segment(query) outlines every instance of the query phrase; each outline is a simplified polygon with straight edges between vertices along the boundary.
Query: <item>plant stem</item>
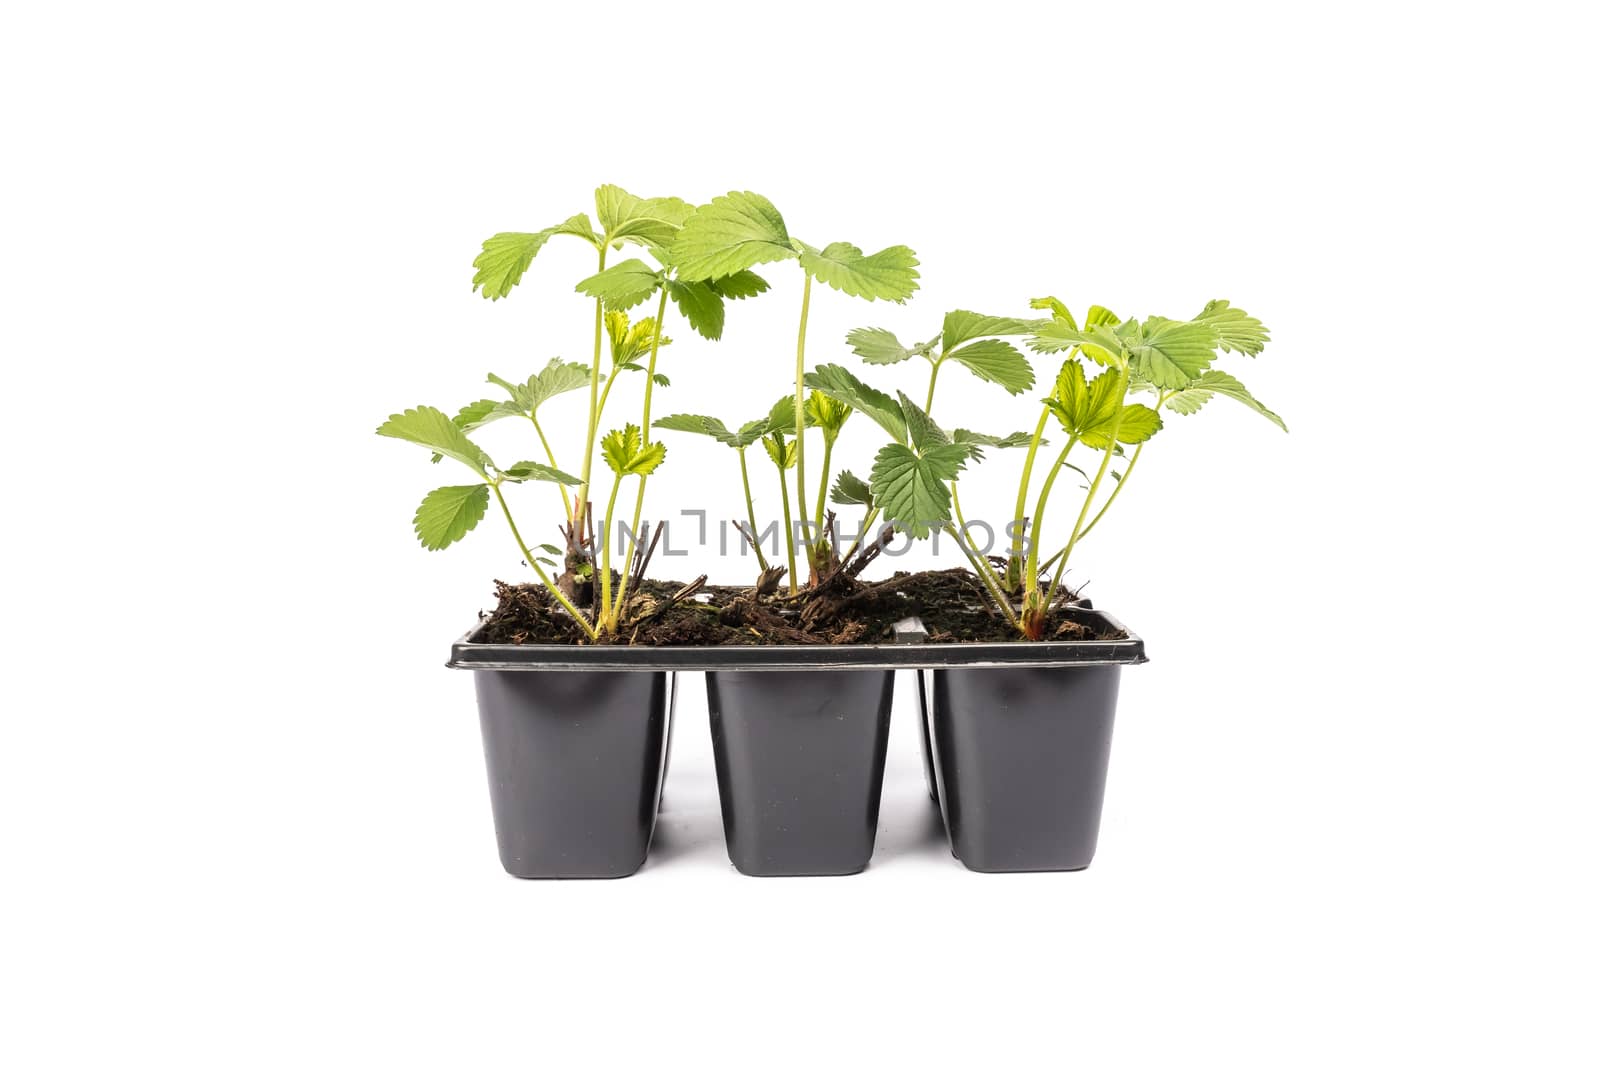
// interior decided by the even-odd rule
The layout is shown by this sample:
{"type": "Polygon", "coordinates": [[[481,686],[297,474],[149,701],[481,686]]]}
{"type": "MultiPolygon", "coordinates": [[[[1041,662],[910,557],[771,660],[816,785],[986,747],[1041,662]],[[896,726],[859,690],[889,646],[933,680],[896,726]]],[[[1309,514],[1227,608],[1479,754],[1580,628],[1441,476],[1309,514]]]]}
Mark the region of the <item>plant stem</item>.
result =
{"type": "Polygon", "coordinates": [[[881,511],[878,507],[872,507],[865,515],[861,527],[850,548],[841,558],[841,563],[845,562],[852,558],[859,549],[873,522],[881,511]]]}
{"type": "Polygon", "coordinates": [[[769,565],[761,550],[760,543],[760,536],[757,530],[751,490],[749,481],[745,450],[739,447],[738,453],[744,493],[747,505],[747,514],[750,526],[750,538],[762,571],[769,569],[769,565]]]}
{"type": "MultiPolygon", "coordinates": [[[[589,385],[589,402],[587,436],[580,472],[582,483],[579,488],[574,514],[580,518],[589,499],[589,485],[593,451],[596,440],[599,415],[599,380],[604,330],[604,309],[602,300],[596,297],[592,364],[589,385]]],[[[598,271],[604,272],[609,241],[599,247],[598,271]]]]}
{"type": "Polygon", "coordinates": [[[1020,569],[1022,564],[1024,532],[1024,517],[1031,474],[1037,451],[1051,410],[1047,406],[1042,411],[1030,442],[1020,480],[1012,528],[1011,561],[1008,565],[1008,574],[1012,567],[1017,567],[1020,586],[1020,569]]]}
{"type": "Polygon", "coordinates": [[[615,504],[623,477],[620,473],[614,480],[603,522],[600,531],[602,560],[600,577],[599,624],[609,632],[615,632],[617,621],[611,601],[611,559],[614,534],[612,527],[615,504]]]}
{"type": "MultiPolygon", "coordinates": [[[[1136,465],[1145,443],[1141,442],[1135,449],[1111,494],[1095,517],[1083,530],[1078,539],[1084,538],[1097,524],[1117,498],[1136,465]]],[[[1165,392],[1158,392],[1155,408],[1158,412],[1169,394],[1165,392]]]]}
{"type": "MultiPolygon", "coordinates": [[[[643,403],[642,448],[650,445],[651,418],[651,407],[657,357],[661,335],[667,295],[667,287],[663,286],[660,293],[647,370],[643,403]]],[[[630,531],[630,542],[621,574],[622,578],[618,589],[615,613],[620,619],[623,598],[627,591],[628,581],[640,534],[640,524],[648,474],[640,475],[630,531]]]]}
{"type": "MultiPolygon", "coordinates": [[[[550,466],[559,469],[559,465],[554,456],[550,445],[535,415],[529,414],[530,419],[547,457],[550,466]]],[[[575,521],[571,500],[565,484],[557,482],[566,510],[569,523],[575,521]]]]}
{"type": "Polygon", "coordinates": [[[1024,588],[1031,588],[1037,584],[1038,561],[1042,540],[1042,523],[1049,495],[1054,482],[1078,438],[1074,435],[1069,437],[1068,441],[1053,465],[1041,489],[1036,505],[1033,517],[1033,536],[1030,541],[1027,557],[1027,564],[1024,570],[1024,588]]]}
{"type": "Polygon", "coordinates": [[[1108,433],[1108,440],[1105,456],[1092,482],[1070,537],[1061,555],[1045,600],[1046,610],[1053,599],[1073,548],[1081,537],[1084,524],[1115,451],[1117,438],[1126,409],[1126,398],[1128,383],[1128,372],[1125,366],[1118,369],[1119,381],[1116,394],[1116,412],[1108,433]]]}
{"type": "Polygon", "coordinates": [[[526,545],[517,527],[498,483],[489,481],[490,487],[499,503],[514,537],[526,560],[538,576],[542,583],[555,599],[581,627],[590,640],[597,640],[597,631],[574,605],[566,598],[533,556],[526,545]]]}
{"type": "Polygon", "coordinates": [[[815,512],[815,526],[818,538],[817,555],[823,552],[821,545],[825,543],[823,530],[825,506],[831,468],[831,454],[835,440],[825,432],[824,437],[824,460],[821,479],[819,484],[815,512]]]}
{"type": "Polygon", "coordinates": [[[973,558],[977,559],[985,569],[989,569],[989,562],[978,549],[975,541],[967,530],[967,524],[960,503],[957,482],[951,481],[950,488],[954,512],[958,523],[957,530],[962,537],[966,538],[973,558]]]}
{"type": "MultiPolygon", "coordinates": [[[[805,275],[797,344],[795,386],[796,491],[803,512],[806,499],[804,436],[805,430],[804,391],[805,346],[812,279],[811,274],[807,271],[805,275]]],[[[809,564],[813,556],[809,543],[806,549],[809,564]]],[[[791,587],[794,582],[793,561],[791,557],[791,587]]]]}
{"type": "Polygon", "coordinates": [[[778,472],[782,497],[782,506],[788,563],[789,592],[793,596],[798,590],[795,570],[796,560],[789,495],[784,468],[780,466],[778,472]]]}
{"type": "Polygon", "coordinates": [[[973,554],[962,541],[960,534],[947,522],[944,527],[953,537],[982,581],[991,598],[1007,621],[1013,625],[1017,625],[1017,619],[1004,592],[993,577],[986,563],[973,554]]]}
{"type": "Polygon", "coordinates": [[[924,412],[930,415],[934,397],[934,391],[939,370],[943,360],[941,359],[933,361],[924,408],[924,412]]]}

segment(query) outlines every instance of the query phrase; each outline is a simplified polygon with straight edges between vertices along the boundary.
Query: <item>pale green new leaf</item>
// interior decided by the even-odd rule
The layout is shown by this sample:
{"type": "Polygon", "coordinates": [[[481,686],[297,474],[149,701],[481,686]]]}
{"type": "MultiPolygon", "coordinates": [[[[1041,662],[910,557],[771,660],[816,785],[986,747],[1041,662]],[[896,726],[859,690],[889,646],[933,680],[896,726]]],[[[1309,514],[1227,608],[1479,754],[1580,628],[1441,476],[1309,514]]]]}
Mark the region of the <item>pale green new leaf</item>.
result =
{"type": "Polygon", "coordinates": [[[466,433],[444,412],[432,406],[419,406],[391,416],[376,432],[380,435],[408,441],[462,462],[483,477],[487,477],[486,469],[492,462],[484,451],[467,437],[466,433]]]}
{"type": "Polygon", "coordinates": [[[1287,428],[1282,418],[1267,408],[1254,398],[1240,381],[1225,372],[1210,370],[1199,376],[1184,389],[1170,396],[1165,403],[1166,407],[1181,414],[1187,415],[1196,412],[1215,394],[1229,397],[1262,415],[1287,432],[1287,428]]]}
{"type": "Polygon", "coordinates": [[[853,409],[825,393],[814,390],[806,397],[805,410],[808,425],[814,425],[822,429],[826,438],[831,441],[836,439],[853,409]]]}
{"type": "Polygon", "coordinates": [[[846,341],[856,355],[869,364],[889,365],[912,358],[918,352],[901,344],[895,334],[884,328],[874,327],[852,329],[846,336],[846,341]]]}
{"type": "Polygon", "coordinates": [[[967,460],[967,447],[953,443],[937,445],[919,454],[902,444],[896,443],[885,446],[876,456],[871,481],[871,491],[884,516],[900,525],[914,538],[926,537],[931,527],[950,521],[950,493],[945,483],[955,478],[967,460]]]}
{"type": "Polygon", "coordinates": [[[1076,320],[1064,302],[1053,296],[1034,298],[1030,300],[1030,307],[1040,310],[1050,310],[1054,318],[1074,330],[1078,329],[1076,320]]]}
{"type": "Polygon", "coordinates": [[[643,445],[640,427],[629,422],[623,429],[610,431],[601,441],[602,454],[608,466],[620,477],[633,474],[650,474],[664,459],[667,450],[662,442],[653,442],[648,445],[643,445]]]}
{"type": "Polygon", "coordinates": [[[426,495],[415,513],[413,524],[419,542],[430,551],[441,550],[460,540],[477,525],[487,511],[489,500],[489,488],[483,484],[462,486],[449,486],[436,489],[426,495]]]}
{"type": "Polygon", "coordinates": [[[707,339],[717,340],[721,337],[725,322],[725,311],[722,297],[712,285],[704,281],[684,282],[669,279],[666,284],[670,297],[693,329],[707,339]]]}
{"type": "Polygon", "coordinates": [[[943,324],[942,337],[943,352],[949,353],[958,346],[974,338],[1005,336],[1026,335],[1050,320],[983,315],[966,310],[955,310],[946,313],[943,324]]]}
{"type": "Polygon", "coordinates": [[[1152,316],[1140,323],[1132,323],[1123,336],[1131,367],[1136,376],[1161,389],[1181,389],[1207,369],[1214,358],[1218,338],[1211,326],[1198,322],[1184,322],[1152,316]]]}
{"type": "Polygon", "coordinates": [[[668,259],[675,267],[680,281],[697,281],[725,278],[763,263],[793,258],[797,255],[781,215],[768,199],[756,193],[735,191],[716,198],[696,210],[686,219],[668,251],[668,259]]]}
{"type": "Polygon", "coordinates": [[[579,237],[598,248],[601,238],[593,232],[587,216],[580,213],[555,226],[534,233],[504,232],[496,234],[483,242],[481,253],[472,261],[476,270],[472,288],[493,301],[505,297],[517,285],[534,258],[551,237],[557,234],[567,234],[579,237]]]}
{"type": "Polygon", "coordinates": [[[842,505],[858,504],[869,508],[873,506],[874,500],[870,487],[847,469],[840,472],[830,495],[830,501],[842,505]]]}
{"type": "Polygon", "coordinates": [[[1230,306],[1230,302],[1226,300],[1213,300],[1208,303],[1205,308],[1193,321],[1210,326],[1216,333],[1218,346],[1225,351],[1234,351],[1253,357],[1260,353],[1270,338],[1269,331],[1260,320],[1250,316],[1241,309],[1230,306]]]}
{"type": "Polygon", "coordinates": [[[980,378],[1000,385],[1014,396],[1032,389],[1035,381],[1034,371],[1022,353],[1009,342],[996,338],[991,338],[973,342],[951,351],[947,347],[945,358],[963,364],[980,378]]]}
{"type": "Polygon", "coordinates": [[[508,481],[517,482],[536,481],[553,482],[569,486],[579,486],[583,484],[582,479],[548,465],[525,459],[501,471],[501,475],[508,481]]]}
{"type": "Polygon", "coordinates": [[[597,218],[601,228],[613,243],[625,240],[652,249],[669,245],[694,209],[688,202],[675,197],[639,198],[614,185],[597,187],[595,194],[597,218]]]}
{"type": "Polygon", "coordinates": [[[912,250],[904,245],[891,246],[867,257],[858,246],[845,242],[834,242],[820,250],[805,245],[800,257],[801,268],[833,288],[870,301],[880,299],[898,302],[908,300],[918,287],[918,262],[912,250]]]}
{"type": "Polygon", "coordinates": [[[781,470],[786,470],[795,466],[798,458],[798,450],[794,441],[785,441],[774,436],[762,437],[762,442],[770,458],[781,470]]]}
{"type": "Polygon", "coordinates": [[[870,417],[886,430],[894,440],[903,444],[908,440],[905,417],[899,404],[890,396],[862,382],[842,366],[824,363],[805,376],[805,384],[838,400],[870,417]]]}
{"type": "Polygon", "coordinates": [[[601,300],[607,310],[627,310],[648,299],[662,283],[662,273],[637,258],[632,258],[616,264],[579,282],[576,287],[577,292],[601,300]]]}

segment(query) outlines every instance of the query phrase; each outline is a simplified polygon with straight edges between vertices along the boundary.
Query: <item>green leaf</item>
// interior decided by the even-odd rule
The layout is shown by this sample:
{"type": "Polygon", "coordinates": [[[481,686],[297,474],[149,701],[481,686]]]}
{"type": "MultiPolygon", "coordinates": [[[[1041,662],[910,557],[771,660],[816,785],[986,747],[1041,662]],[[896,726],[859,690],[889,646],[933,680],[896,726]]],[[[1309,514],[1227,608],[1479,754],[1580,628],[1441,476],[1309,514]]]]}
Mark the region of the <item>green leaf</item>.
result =
{"type": "Polygon", "coordinates": [[[1045,324],[1048,320],[983,315],[966,310],[954,310],[945,314],[941,338],[943,351],[948,353],[967,341],[982,337],[1024,335],[1045,324]]]}
{"type": "Polygon", "coordinates": [[[441,487],[427,494],[416,511],[413,522],[414,529],[420,543],[430,551],[441,550],[460,540],[477,525],[487,511],[489,500],[489,488],[483,484],[441,487]]]}
{"type": "MultiPolygon", "coordinates": [[[[649,354],[656,331],[655,317],[647,317],[631,323],[626,313],[621,311],[610,311],[605,313],[604,324],[609,339],[613,365],[619,367],[633,362],[639,358],[649,354]]],[[[658,343],[658,347],[666,347],[673,342],[663,334],[658,343]]],[[[642,370],[642,366],[631,369],[642,370]]]]}
{"type": "Polygon", "coordinates": [[[797,255],[780,214],[770,201],[756,193],[735,191],[714,199],[689,216],[670,247],[668,257],[681,281],[702,281],[729,277],[759,264],[792,258],[797,255]]]}
{"type": "Polygon", "coordinates": [[[879,326],[853,329],[846,335],[846,341],[856,355],[869,364],[888,365],[909,359],[918,354],[914,349],[903,346],[894,333],[879,326]]]}
{"type": "Polygon", "coordinates": [[[506,417],[518,416],[524,413],[521,407],[513,402],[484,399],[464,405],[451,420],[465,432],[470,432],[482,426],[506,417]]]}
{"type": "Polygon", "coordinates": [[[917,405],[902,391],[897,394],[913,447],[919,451],[925,451],[929,448],[950,443],[948,435],[917,405]]]}
{"type": "Polygon", "coordinates": [[[736,435],[732,434],[721,420],[714,417],[690,414],[672,414],[656,420],[652,425],[656,428],[706,435],[726,444],[736,447],[745,447],[766,432],[766,421],[762,420],[755,424],[757,432],[742,444],[734,445],[736,435]]]}
{"type": "MultiPolygon", "coordinates": [[[[1118,375],[1113,372],[1103,372],[1091,381],[1087,380],[1082,363],[1070,359],[1064,364],[1050,398],[1046,402],[1066,430],[1089,447],[1103,449],[1109,445],[1112,425],[1116,424],[1119,399],[1118,375]]],[[[1142,404],[1123,405],[1123,414],[1115,436],[1120,443],[1138,443],[1146,440],[1161,428],[1161,420],[1154,410],[1142,404]]]]}
{"type": "Polygon", "coordinates": [[[914,538],[926,537],[930,527],[950,521],[950,495],[945,483],[955,478],[967,460],[966,446],[955,444],[936,445],[919,455],[903,444],[895,443],[886,446],[876,455],[871,480],[871,491],[885,517],[899,524],[914,538]]]}
{"type": "Polygon", "coordinates": [[[466,436],[465,432],[444,412],[432,406],[419,406],[391,416],[376,432],[380,435],[408,441],[459,461],[476,471],[481,477],[487,478],[486,468],[492,463],[487,454],[466,436]]]}
{"type": "Polygon", "coordinates": [[[1132,369],[1135,375],[1161,389],[1181,389],[1207,369],[1214,358],[1218,338],[1211,326],[1197,322],[1184,322],[1152,316],[1140,323],[1131,323],[1125,343],[1132,369]]]}
{"type": "Polygon", "coordinates": [[[639,198],[614,185],[601,185],[595,192],[597,218],[604,233],[613,243],[625,240],[652,249],[669,246],[684,222],[694,211],[693,206],[681,199],[673,197],[655,198],[639,198]]]}
{"type": "Polygon", "coordinates": [[[620,477],[635,474],[645,475],[651,473],[665,459],[666,449],[662,442],[653,442],[648,445],[643,445],[640,427],[629,422],[623,429],[611,431],[602,439],[601,446],[603,456],[609,467],[620,477]]]}
{"type": "Polygon", "coordinates": [[[547,465],[533,461],[523,460],[501,471],[501,475],[508,481],[517,482],[535,481],[554,482],[569,486],[582,486],[582,479],[547,465]]]}
{"type": "Polygon", "coordinates": [[[918,262],[912,250],[904,245],[891,246],[869,256],[864,255],[861,249],[847,242],[833,242],[820,251],[806,245],[799,258],[802,268],[828,285],[849,295],[869,300],[884,299],[896,302],[907,301],[918,287],[918,262]]]}
{"type": "Polygon", "coordinates": [[[738,430],[732,432],[724,443],[741,450],[747,447],[770,431],[768,419],[757,419],[742,424],[738,430]]]}
{"type": "Polygon", "coordinates": [[[482,250],[473,262],[476,272],[473,279],[473,289],[489,299],[497,300],[508,295],[511,289],[517,285],[534,258],[548,240],[556,234],[568,234],[582,238],[595,247],[599,247],[600,237],[593,233],[586,215],[580,213],[555,226],[534,233],[504,232],[493,235],[482,243],[482,250]]]}
{"type": "Polygon", "coordinates": [[[1230,302],[1226,300],[1213,300],[1208,303],[1204,309],[1193,321],[1209,326],[1216,332],[1218,346],[1225,351],[1234,351],[1253,357],[1260,353],[1270,338],[1269,331],[1260,320],[1250,316],[1241,309],[1230,306],[1230,302]]]}
{"type": "Polygon", "coordinates": [[[806,385],[830,396],[867,415],[885,429],[895,441],[903,444],[908,440],[905,417],[899,404],[890,396],[862,382],[842,366],[824,363],[805,376],[806,385]]]}
{"type": "Polygon", "coordinates": [[[616,264],[579,282],[575,288],[579,293],[599,299],[608,310],[627,310],[648,299],[662,283],[662,274],[636,257],[616,264]]]}
{"type": "Polygon", "coordinates": [[[841,505],[858,504],[869,508],[873,506],[874,500],[870,487],[848,470],[841,470],[830,495],[830,501],[841,505]]]}
{"type": "Polygon", "coordinates": [[[781,470],[786,470],[795,466],[798,458],[798,450],[794,441],[784,441],[774,436],[767,436],[762,438],[762,442],[768,455],[781,470]]]}
{"type": "MultiPolygon", "coordinates": [[[[1003,437],[957,428],[951,432],[951,438],[954,443],[966,446],[972,462],[982,462],[985,458],[982,448],[989,447],[1005,449],[1030,446],[1032,435],[1030,431],[1018,431],[1003,437]]],[[[1041,437],[1040,447],[1048,446],[1048,441],[1041,437]]]]}
{"type": "Polygon", "coordinates": [[[725,321],[725,311],[722,297],[712,285],[704,281],[684,282],[669,279],[666,284],[670,296],[691,327],[707,339],[717,340],[721,337],[725,321]]]}
{"type": "Polygon", "coordinates": [[[1057,298],[1050,296],[1030,299],[1030,307],[1040,310],[1050,310],[1054,318],[1074,330],[1077,330],[1077,323],[1067,306],[1057,298]]]}
{"type": "Polygon", "coordinates": [[[670,379],[666,375],[659,373],[655,373],[651,376],[656,386],[665,388],[671,385],[670,379]]]}
{"type": "Polygon", "coordinates": [[[740,300],[756,296],[767,291],[770,287],[766,280],[752,271],[745,270],[711,280],[708,284],[715,292],[727,299],[740,300]]]}
{"type": "Polygon", "coordinates": [[[1186,415],[1196,412],[1215,394],[1229,397],[1262,415],[1287,432],[1283,419],[1256,400],[1239,380],[1224,372],[1211,370],[1199,376],[1184,389],[1167,398],[1165,406],[1173,411],[1186,415]]]}
{"type": "Polygon", "coordinates": [[[980,378],[1000,385],[1014,396],[1032,389],[1035,381],[1034,371],[1022,353],[1007,341],[993,338],[973,342],[951,351],[947,348],[945,358],[963,364],[980,378]]]}
{"type": "Polygon", "coordinates": [[[588,387],[591,372],[589,367],[579,363],[563,361],[559,358],[552,358],[544,369],[529,378],[526,386],[529,402],[529,414],[535,414],[543,403],[555,396],[588,387]]]}
{"type": "Polygon", "coordinates": [[[808,425],[814,425],[822,429],[826,438],[831,441],[836,439],[853,409],[825,393],[814,390],[808,396],[805,403],[805,411],[808,425]]]}

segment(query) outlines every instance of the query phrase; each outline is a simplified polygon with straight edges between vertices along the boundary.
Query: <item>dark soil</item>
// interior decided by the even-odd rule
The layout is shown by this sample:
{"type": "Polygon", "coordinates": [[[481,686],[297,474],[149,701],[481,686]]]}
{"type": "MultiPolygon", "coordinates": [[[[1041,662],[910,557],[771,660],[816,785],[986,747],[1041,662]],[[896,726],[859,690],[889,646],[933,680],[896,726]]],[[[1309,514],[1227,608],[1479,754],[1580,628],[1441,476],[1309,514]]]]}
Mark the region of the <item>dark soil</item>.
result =
{"type": "MultiPolygon", "coordinates": [[[[628,622],[612,641],[645,646],[816,644],[871,644],[892,642],[892,624],[910,616],[920,616],[933,642],[1006,642],[1021,637],[990,605],[980,579],[967,569],[914,573],[900,572],[879,582],[862,581],[843,575],[817,589],[789,597],[785,586],[765,595],[750,587],[686,587],[685,583],[645,580],[629,599],[628,622]]],[[[512,585],[496,582],[498,605],[488,617],[478,639],[482,643],[582,643],[585,635],[540,584],[512,585]]],[[[1046,622],[1045,640],[1106,640],[1123,634],[1097,632],[1057,612],[1046,622]]],[[[1056,597],[1057,607],[1071,604],[1077,597],[1062,587],[1056,597]]]]}

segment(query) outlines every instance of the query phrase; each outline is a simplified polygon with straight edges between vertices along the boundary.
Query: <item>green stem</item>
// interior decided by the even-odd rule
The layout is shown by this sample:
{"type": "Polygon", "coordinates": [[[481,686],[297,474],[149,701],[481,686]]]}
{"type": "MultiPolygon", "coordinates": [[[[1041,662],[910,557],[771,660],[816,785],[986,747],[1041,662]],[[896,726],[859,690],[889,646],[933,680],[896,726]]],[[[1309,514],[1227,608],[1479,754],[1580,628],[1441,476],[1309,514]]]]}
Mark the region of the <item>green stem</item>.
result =
{"type": "Polygon", "coordinates": [[[761,550],[760,543],[760,535],[757,529],[753,501],[748,474],[745,449],[739,447],[738,452],[743,488],[747,506],[747,514],[749,522],[750,538],[760,566],[763,571],[769,570],[769,565],[761,550]]]}
{"type": "Polygon", "coordinates": [[[1092,482],[1072,532],[1057,564],[1057,568],[1045,599],[1046,611],[1053,600],[1073,548],[1081,538],[1084,524],[1115,451],[1116,442],[1126,409],[1126,396],[1128,384],[1128,373],[1125,367],[1117,371],[1119,380],[1116,392],[1116,412],[1109,430],[1105,456],[1092,482]]]}
{"type": "Polygon", "coordinates": [[[932,362],[932,369],[930,375],[926,399],[923,412],[930,415],[934,397],[934,391],[939,370],[943,362],[942,358],[932,362]]]}
{"type": "Polygon", "coordinates": [[[561,592],[528,549],[512,516],[498,482],[489,482],[516,541],[530,567],[534,570],[542,583],[560,605],[580,626],[591,641],[597,639],[598,635],[596,630],[582,614],[561,592]]]}
{"type": "Polygon", "coordinates": [[[1013,534],[1011,549],[1011,566],[1017,567],[1019,576],[1023,553],[1024,527],[1023,527],[1027,496],[1031,478],[1031,473],[1039,445],[1051,410],[1047,406],[1041,413],[1035,430],[1032,436],[1021,475],[1012,528],[1013,534]]]}
{"type": "Polygon", "coordinates": [[[1060,470],[1078,439],[1075,435],[1070,438],[1053,465],[1039,494],[1033,517],[1033,528],[1027,556],[1027,565],[1024,570],[1024,588],[1031,588],[1037,584],[1038,560],[1042,537],[1042,524],[1049,495],[1060,470]]]}
{"type": "Polygon", "coordinates": [[[603,543],[601,549],[602,558],[600,580],[599,623],[609,632],[615,632],[617,620],[612,609],[611,598],[611,549],[614,533],[612,526],[615,505],[623,476],[619,474],[614,480],[603,522],[599,534],[603,543]]]}
{"type": "Polygon", "coordinates": [[[825,507],[831,468],[831,454],[835,440],[824,432],[824,461],[821,480],[819,484],[815,510],[815,528],[817,532],[818,542],[816,554],[820,555],[823,550],[822,545],[826,544],[823,529],[825,507]]]}
{"type": "MultiPolygon", "coordinates": [[[[1126,467],[1108,499],[1094,518],[1083,530],[1079,536],[1079,540],[1087,536],[1095,527],[1117,498],[1136,465],[1144,447],[1143,441],[1135,449],[1126,467]]],[[[1167,393],[1158,393],[1156,408],[1158,412],[1167,397],[1167,393]]]]}
{"type": "MultiPolygon", "coordinates": [[[[547,457],[550,466],[559,469],[559,465],[554,456],[550,445],[535,415],[529,414],[530,419],[547,457]]],[[[569,522],[575,522],[571,499],[565,484],[557,482],[566,509],[569,522]]]]}
{"type": "MultiPolygon", "coordinates": [[[[662,286],[652,339],[647,370],[643,406],[642,447],[650,445],[651,407],[656,365],[668,291],[662,286]]],[[[615,614],[620,618],[623,599],[627,592],[629,578],[640,535],[640,524],[648,474],[640,476],[630,531],[630,541],[619,585],[615,614]]]]}
{"type": "MultiPolygon", "coordinates": [[[[599,415],[599,380],[604,330],[604,309],[602,300],[597,298],[595,302],[595,317],[592,364],[589,385],[589,401],[587,437],[580,472],[582,483],[579,487],[573,528],[575,533],[581,536],[577,526],[582,520],[582,515],[589,498],[589,485],[593,452],[596,440],[599,415]]],[[[599,271],[604,271],[609,240],[599,247],[599,271]]]]}
{"type": "Polygon", "coordinates": [[[962,540],[960,534],[947,522],[944,527],[952,536],[968,559],[970,564],[981,579],[991,598],[1007,621],[1013,625],[1017,625],[1017,618],[1009,603],[1005,594],[993,577],[986,563],[969,550],[962,540]]]}
{"type": "Polygon", "coordinates": [[[792,596],[798,591],[795,569],[796,565],[796,557],[791,517],[790,500],[784,468],[780,466],[778,472],[782,497],[782,508],[784,523],[785,544],[787,548],[789,591],[792,596]]]}
{"type": "Polygon", "coordinates": [[[860,548],[866,535],[879,514],[881,509],[873,506],[865,515],[861,527],[850,548],[841,558],[841,563],[849,561],[860,548]]]}
{"type": "Polygon", "coordinates": [[[979,561],[986,570],[990,564],[978,548],[975,541],[967,530],[967,524],[960,504],[957,483],[952,480],[950,487],[953,508],[958,524],[957,529],[959,534],[966,539],[967,543],[971,550],[971,556],[979,561]]]}
{"type": "MultiPolygon", "coordinates": [[[[804,389],[805,347],[812,279],[807,271],[805,275],[797,344],[795,384],[795,395],[796,485],[797,497],[803,510],[807,498],[806,489],[804,439],[805,426],[804,389]]],[[[794,581],[793,562],[791,558],[791,586],[794,581]]],[[[811,558],[811,547],[807,546],[808,563],[811,558]]]]}

